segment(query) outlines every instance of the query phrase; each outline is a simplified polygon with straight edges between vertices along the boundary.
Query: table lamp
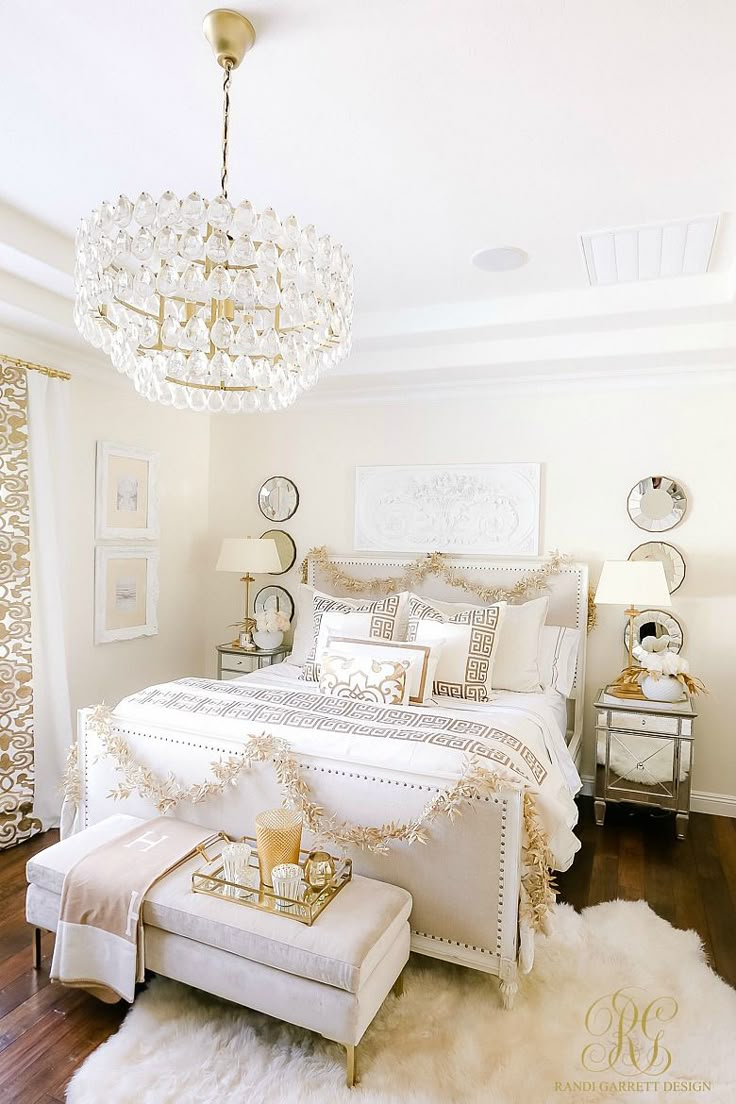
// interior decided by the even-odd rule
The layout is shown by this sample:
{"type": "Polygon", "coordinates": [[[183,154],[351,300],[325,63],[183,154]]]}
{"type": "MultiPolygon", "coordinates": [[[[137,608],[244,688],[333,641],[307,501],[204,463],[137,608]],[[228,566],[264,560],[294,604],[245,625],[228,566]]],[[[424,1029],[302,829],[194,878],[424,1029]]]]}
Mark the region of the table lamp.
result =
{"type": "MultiPolygon", "coordinates": [[[[280,573],[282,567],[276,544],[272,538],[223,538],[221,548],[215,570],[242,573],[240,581],[245,583],[245,607],[243,620],[237,625],[242,625],[246,636],[245,644],[239,645],[249,651],[256,650],[251,633],[255,622],[249,613],[250,607],[249,588],[251,582],[255,581],[251,572],[262,573],[280,573]]],[[[237,645],[241,643],[237,638],[232,644],[237,645]]]]}
{"type": "Polygon", "coordinates": [[[658,561],[608,561],[604,563],[594,599],[596,604],[627,605],[625,612],[629,619],[628,665],[607,689],[607,693],[624,698],[644,698],[635,674],[638,669],[634,664],[633,651],[635,640],[634,620],[639,611],[636,606],[651,607],[672,606],[663,565],[658,561]]]}

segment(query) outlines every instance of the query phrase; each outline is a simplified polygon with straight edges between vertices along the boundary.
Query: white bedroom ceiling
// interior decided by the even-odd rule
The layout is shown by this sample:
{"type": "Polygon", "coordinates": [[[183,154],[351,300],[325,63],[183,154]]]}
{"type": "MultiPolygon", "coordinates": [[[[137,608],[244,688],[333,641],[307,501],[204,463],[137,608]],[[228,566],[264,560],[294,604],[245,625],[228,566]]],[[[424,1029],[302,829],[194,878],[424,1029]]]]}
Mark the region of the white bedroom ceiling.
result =
{"type": "MultiPolygon", "coordinates": [[[[254,0],[239,7],[253,20],[259,37],[232,90],[230,194],[309,218],[347,244],[356,274],[355,352],[342,371],[347,377],[411,372],[418,384],[424,372],[514,373],[521,364],[571,371],[580,359],[640,356],[688,365],[734,362],[733,198],[736,194],[736,158],[727,122],[736,91],[736,6],[725,0],[549,0],[309,0],[254,0]],[[590,288],[580,241],[583,232],[693,218],[712,212],[721,216],[708,274],[590,288]],[[529,253],[529,262],[514,271],[484,272],[470,262],[477,250],[514,245],[529,253]]],[[[212,0],[129,0],[122,4],[77,0],[69,6],[28,0],[5,8],[0,54],[3,94],[0,100],[0,319],[6,351],[14,332],[82,351],[71,320],[71,241],[78,219],[102,198],[172,189],[215,194],[218,168],[220,89],[200,23],[212,0]]],[[[101,358],[99,372],[115,375],[101,358]]]]}

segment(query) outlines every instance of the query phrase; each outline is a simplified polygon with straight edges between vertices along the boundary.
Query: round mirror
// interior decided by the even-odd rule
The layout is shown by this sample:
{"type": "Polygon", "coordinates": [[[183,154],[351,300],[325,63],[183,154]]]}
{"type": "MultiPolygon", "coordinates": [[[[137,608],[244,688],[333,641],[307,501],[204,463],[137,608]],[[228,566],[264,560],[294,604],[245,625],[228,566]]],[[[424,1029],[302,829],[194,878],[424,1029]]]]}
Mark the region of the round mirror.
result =
{"type": "Polygon", "coordinates": [[[276,522],[282,522],[292,517],[295,513],[299,504],[299,494],[296,486],[289,478],[282,476],[273,476],[266,480],[261,487],[258,494],[258,503],[262,514],[269,520],[276,522]]]}
{"type": "Polygon", "coordinates": [[[291,536],[282,530],[272,529],[265,532],[261,535],[261,539],[266,538],[270,538],[275,541],[277,549],[281,562],[281,570],[277,572],[270,572],[270,574],[279,575],[288,571],[294,564],[296,557],[296,546],[291,536]]]}
{"type": "Polygon", "coordinates": [[[634,549],[629,556],[630,561],[656,561],[662,563],[667,583],[670,593],[674,593],[680,586],[685,578],[686,570],[684,558],[677,548],[665,542],[647,542],[634,549]]]}
{"type": "Polygon", "coordinates": [[[687,498],[681,486],[667,476],[652,476],[639,481],[630,491],[627,502],[628,513],[632,520],[639,528],[653,532],[665,531],[677,526],[684,516],[687,508],[687,498]]]}
{"type": "Polygon", "coordinates": [[[294,614],[294,603],[288,591],[278,585],[269,585],[260,589],[254,598],[254,609],[256,615],[270,611],[282,612],[291,622],[294,614]]]}
{"type": "MultiPolygon", "coordinates": [[[[642,643],[645,638],[653,636],[657,638],[668,637],[667,650],[679,653],[683,645],[683,632],[682,627],[678,620],[669,613],[658,609],[647,609],[638,613],[634,619],[634,629],[635,633],[634,646],[642,643]]],[[[624,636],[624,641],[627,651],[629,646],[629,624],[627,620],[624,636]]]]}

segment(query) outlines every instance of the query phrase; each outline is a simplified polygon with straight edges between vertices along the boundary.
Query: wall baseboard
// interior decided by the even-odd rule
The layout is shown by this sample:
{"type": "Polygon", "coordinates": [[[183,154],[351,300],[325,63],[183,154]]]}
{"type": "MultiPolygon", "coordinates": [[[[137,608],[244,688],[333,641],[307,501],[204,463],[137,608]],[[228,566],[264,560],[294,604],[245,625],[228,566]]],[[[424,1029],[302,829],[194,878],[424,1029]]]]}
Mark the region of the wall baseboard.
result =
{"type": "MultiPolygon", "coordinates": [[[[727,817],[736,818],[736,795],[723,794],[704,791],[691,791],[691,811],[727,817]]],[[[582,776],[583,784],[582,793],[588,796],[594,796],[594,778],[590,776],[582,776]]]]}

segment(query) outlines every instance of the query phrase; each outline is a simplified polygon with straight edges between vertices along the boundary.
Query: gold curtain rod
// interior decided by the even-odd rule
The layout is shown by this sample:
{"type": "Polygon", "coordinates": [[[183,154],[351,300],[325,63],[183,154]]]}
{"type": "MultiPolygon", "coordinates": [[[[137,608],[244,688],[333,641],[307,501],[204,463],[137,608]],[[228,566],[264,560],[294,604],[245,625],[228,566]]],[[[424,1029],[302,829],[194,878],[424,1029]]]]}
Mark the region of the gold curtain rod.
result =
{"type": "Polygon", "coordinates": [[[15,366],[42,373],[49,377],[68,381],[72,379],[71,374],[64,371],[13,357],[0,354],[0,362],[4,362],[15,366]]]}

